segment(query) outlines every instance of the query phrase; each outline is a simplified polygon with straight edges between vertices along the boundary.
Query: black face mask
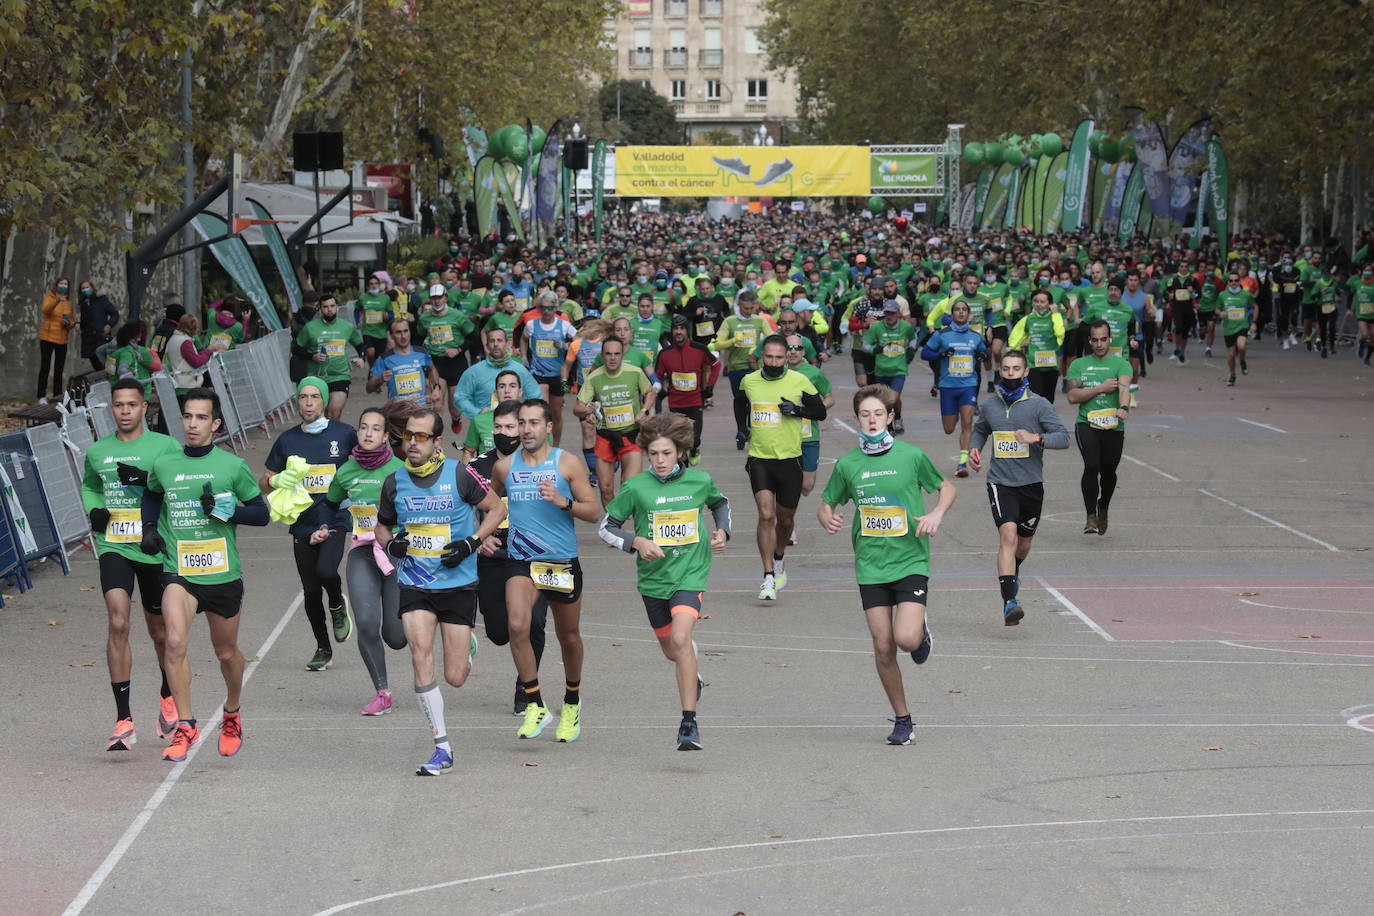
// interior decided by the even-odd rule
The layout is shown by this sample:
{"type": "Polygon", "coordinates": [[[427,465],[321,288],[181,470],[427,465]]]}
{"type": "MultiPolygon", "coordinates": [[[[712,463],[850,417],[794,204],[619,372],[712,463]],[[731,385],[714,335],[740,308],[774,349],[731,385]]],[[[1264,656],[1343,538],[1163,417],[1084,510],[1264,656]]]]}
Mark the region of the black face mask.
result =
{"type": "Polygon", "coordinates": [[[775,380],[781,378],[787,370],[785,365],[774,367],[764,364],[761,368],[761,372],[764,378],[770,380],[775,380]]]}
{"type": "Polygon", "coordinates": [[[510,436],[499,433],[493,433],[493,439],[494,445],[497,451],[502,455],[508,455],[512,454],[519,448],[521,439],[517,436],[510,436]]]}

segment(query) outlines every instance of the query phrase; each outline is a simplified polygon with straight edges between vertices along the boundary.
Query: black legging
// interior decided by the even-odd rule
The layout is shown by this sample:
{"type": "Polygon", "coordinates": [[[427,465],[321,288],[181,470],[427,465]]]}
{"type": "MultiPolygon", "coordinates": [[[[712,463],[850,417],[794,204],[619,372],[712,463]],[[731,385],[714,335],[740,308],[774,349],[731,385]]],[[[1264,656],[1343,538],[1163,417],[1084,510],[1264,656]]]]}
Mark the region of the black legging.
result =
{"type": "Polygon", "coordinates": [[[343,601],[341,579],[338,570],[350,536],[348,531],[331,529],[328,538],[318,545],[310,545],[308,534],[293,536],[293,553],[304,596],[304,608],[318,647],[331,654],[331,627],[327,618],[322,593],[327,593],[331,606],[337,606],[343,601]]]}
{"type": "Polygon", "coordinates": [[[694,453],[700,449],[704,418],[703,417],[703,407],[699,406],[692,407],[670,408],[671,412],[684,416],[692,420],[694,429],[694,442],[693,449],[694,453]]]}
{"type": "MultiPolygon", "coordinates": [[[[478,556],[478,605],[482,615],[485,633],[492,643],[499,646],[507,645],[510,641],[509,622],[506,601],[506,582],[515,572],[511,563],[505,558],[490,558],[478,556]]],[[[531,611],[529,638],[538,669],[544,651],[546,639],[545,628],[548,609],[548,603],[543,593],[539,591],[531,611]]]]}
{"type": "Polygon", "coordinates": [[[1124,431],[1095,429],[1086,423],[1078,422],[1075,429],[1077,443],[1084,462],[1084,468],[1081,480],[1081,489],[1087,514],[1093,515],[1107,510],[1117,483],[1117,469],[1124,449],[1124,431]]]}
{"type": "Polygon", "coordinates": [[[1029,387],[1032,392],[1054,403],[1058,387],[1059,373],[1057,369],[1041,368],[1031,368],[1029,372],[1029,387]]]}
{"type": "Polygon", "coordinates": [[[46,389],[50,368],[52,372],[52,399],[58,399],[62,396],[64,370],[67,345],[40,340],[40,364],[37,385],[37,398],[43,398],[46,389]]]}

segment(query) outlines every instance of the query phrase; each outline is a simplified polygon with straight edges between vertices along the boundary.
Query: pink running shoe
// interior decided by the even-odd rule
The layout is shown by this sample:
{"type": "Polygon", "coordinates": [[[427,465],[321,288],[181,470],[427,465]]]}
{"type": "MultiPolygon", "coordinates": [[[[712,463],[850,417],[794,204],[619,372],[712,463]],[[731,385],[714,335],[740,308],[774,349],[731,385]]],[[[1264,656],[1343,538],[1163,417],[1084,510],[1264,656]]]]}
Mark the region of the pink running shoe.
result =
{"type": "Polygon", "coordinates": [[[366,716],[380,716],[388,713],[391,711],[393,700],[390,691],[378,690],[375,699],[363,708],[362,714],[366,716]]]}

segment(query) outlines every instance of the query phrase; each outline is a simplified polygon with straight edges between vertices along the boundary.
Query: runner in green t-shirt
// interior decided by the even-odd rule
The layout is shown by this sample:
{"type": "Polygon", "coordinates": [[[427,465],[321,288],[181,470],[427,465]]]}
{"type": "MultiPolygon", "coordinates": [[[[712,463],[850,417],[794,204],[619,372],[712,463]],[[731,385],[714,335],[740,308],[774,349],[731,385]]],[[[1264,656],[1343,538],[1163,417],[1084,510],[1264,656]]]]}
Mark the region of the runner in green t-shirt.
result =
{"type": "MultiPolygon", "coordinates": [[[[108,616],[107,661],[116,708],[116,726],[106,745],[106,751],[130,751],[136,740],[129,698],[132,655],[129,644],[131,606],[136,583],[144,608],[144,620],[161,667],[164,654],[165,635],[161,610],[161,563],[146,555],[139,546],[142,539],[141,500],[149,469],[162,455],[180,451],[180,446],[170,437],[144,429],[147,401],[143,386],[133,379],[119,379],[111,386],[110,409],[117,431],[91,445],[85,455],[81,494],[83,507],[88,515],[99,562],[100,584],[108,616]]],[[[163,672],[157,737],[170,738],[176,725],[176,708],[163,672]]]]}
{"type": "Polygon", "coordinates": [[[656,391],[644,372],[624,364],[625,343],[617,337],[611,337],[602,342],[601,357],[605,364],[588,374],[579,391],[574,413],[578,418],[595,417],[597,433],[595,446],[598,484],[604,506],[614,498],[616,490],[615,465],[620,462],[622,483],[642,470],[642,453],[634,441],[639,425],[652,414],[656,391]]]}
{"type": "Polygon", "coordinates": [[[386,350],[390,318],[394,315],[393,299],[387,294],[380,277],[375,274],[368,279],[366,290],[358,296],[357,308],[361,316],[361,332],[369,366],[386,350]]]}
{"type": "MultiPolygon", "coordinates": [[[[756,367],[755,349],[768,334],[771,326],[765,318],[758,313],[758,298],[752,290],[746,290],[740,293],[738,304],[739,314],[726,316],[708,348],[723,355],[725,371],[734,397],[738,397],[740,381],[756,367]]],[[[737,423],[736,436],[736,450],[743,450],[748,437],[747,425],[737,423]]]]}
{"type": "MultiPolygon", "coordinates": [[[[786,363],[790,370],[801,373],[814,385],[828,412],[834,405],[835,401],[832,384],[826,375],[817,367],[806,361],[804,346],[805,339],[795,332],[785,338],[787,346],[786,363]]],[[[821,424],[806,418],[802,418],[802,496],[808,495],[813,491],[819,463],[821,446],[821,424]]]]}
{"type": "Polygon", "coordinates": [[[648,457],[649,469],[629,479],[607,507],[598,532],[606,543],[628,553],[638,553],[637,584],[653,631],[665,656],[675,663],[682,715],[677,738],[679,750],[700,750],[702,745],[696,720],[697,704],[704,682],[700,679],[692,631],[701,611],[713,553],[723,553],[730,534],[730,506],[708,473],[687,466],[694,440],[694,427],[689,417],[666,412],[647,419],[639,431],[637,444],[648,457]],[[709,538],[705,537],[704,509],[712,513],[714,528],[709,538]],[[630,517],[634,520],[633,534],[621,528],[630,517]]]}
{"type": "Polygon", "coordinates": [[[888,299],[883,307],[883,318],[869,326],[863,341],[864,348],[874,356],[874,371],[872,382],[890,387],[898,395],[894,408],[895,412],[893,432],[899,435],[905,433],[901,417],[901,394],[907,377],[909,364],[914,357],[913,343],[918,328],[912,323],[902,318],[898,303],[888,299]]]}
{"type": "Polygon", "coordinates": [[[1351,292],[1351,302],[1357,318],[1360,338],[1357,356],[1363,359],[1364,365],[1369,366],[1374,352],[1374,264],[1366,263],[1359,274],[1351,278],[1348,284],[1351,292]]]}
{"type": "Polygon", "coordinates": [[[1104,319],[1095,319],[1088,326],[1088,342],[1092,354],[1074,360],[1066,376],[1068,402],[1079,407],[1076,424],[1076,439],[1084,464],[1081,486],[1087,516],[1084,534],[1106,534],[1109,503],[1117,482],[1117,470],[1124,448],[1124,424],[1130,410],[1121,392],[1128,392],[1132,370],[1126,357],[1110,355],[1111,327],[1104,319]]]}
{"type": "Polygon", "coordinates": [[[884,385],[862,387],[853,397],[860,438],[860,446],[838,459],[822,496],[817,515],[822,527],[831,535],[841,532],[846,521],[840,507],[852,501],[857,509],[851,526],[857,584],[874,647],[875,665],[896,720],[886,742],[893,745],[910,744],[913,725],[895,652],[900,648],[921,665],[928,658],[932,643],[926,620],[930,570],[929,538],[935,535],[956,496],[955,486],[944,478],[920,448],[894,439],[889,428],[894,417],[895,397],[884,385]],[[939,492],[936,508],[925,511],[923,493],[939,492]]]}
{"type": "Polygon", "coordinates": [[[245,660],[236,643],[244,589],[236,543],[236,525],[267,526],[269,509],[247,464],[239,457],[212,445],[224,422],[217,393],[198,387],[186,393],[181,416],[187,442],[182,450],[167,452],[154,461],[145,486],[150,497],[143,499],[141,549],[146,555],[162,557],[164,591],[161,602],[166,636],[164,667],[177,710],[177,726],[162,759],[183,761],[201,736],[191,708],[191,671],[187,656],[187,637],[195,614],[204,611],[227,690],[218,752],[231,757],[241,748],[240,696],[245,660]]]}
{"type": "Polygon", "coordinates": [[[303,326],[295,339],[296,354],[299,358],[313,362],[312,373],[326,382],[329,388],[329,398],[326,410],[326,417],[336,420],[340,418],[348,397],[350,385],[350,368],[362,368],[364,364],[360,330],[350,322],[340,319],[337,299],[331,293],[321,297],[319,314],[303,326]],[[345,349],[351,344],[357,355],[350,359],[345,349]]]}
{"type": "Polygon", "coordinates": [[[654,302],[650,294],[644,293],[639,296],[637,303],[637,314],[630,320],[631,334],[631,346],[642,353],[652,366],[661,347],[663,337],[669,333],[670,328],[669,321],[654,312],[654,302]]]}
{"type": "Polygon", "coordinates": [[[1218,300],[1223,325],[1222,330],[1227,352],[1227,361],[1229,372],[1228,387],[1234,387],[1236,380],[1236,364],[1238,358],[1242,374],[1248,376],[1248,366],[1245,359],[1248,333],[1256,313],[1256,302],[1252,295],[1241,286],[1239,274],[1233,271],[1228,274],[1228,287],[1220,293],[1218,300]]]}
{"type": "Polygon", "coordinates": [[[1215,281],[1217,266],[1213,263],[1207,263],[1201,272],[1201,288],[1197,303],[1198,336],[1204,340],[1204,357],[1212,357],[1212,346],[1214,341],[1219,295],[1220,291],[1215,281]]]}

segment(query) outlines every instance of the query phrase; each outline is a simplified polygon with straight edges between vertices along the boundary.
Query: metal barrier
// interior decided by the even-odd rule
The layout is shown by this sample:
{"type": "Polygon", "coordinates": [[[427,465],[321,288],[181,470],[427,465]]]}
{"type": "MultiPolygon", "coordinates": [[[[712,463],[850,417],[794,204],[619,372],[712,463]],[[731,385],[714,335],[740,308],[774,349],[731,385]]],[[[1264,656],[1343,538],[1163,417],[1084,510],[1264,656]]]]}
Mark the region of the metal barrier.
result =
{"type": "Polygon", "coordinates": [[[255,357],[258,348],[255,343],[214,355],[210,365],[219,367],[219,378],[212,372],[212,381],[220,392],[222,400],[226,397],[233,402],[233,406],[239,425],[240,435],[245,436],[248,429],[259,428],[268,431],[267,414],[270,408],[262,398],[264,382],[258,361],[255,357]],[[221,386],[219,379],[225,383],[221,386]]]}
{"type": "Polygon", "coordinates": [[[42,486],[63,545],[86,539],[90,535],[89,522],[83,507],[80,490],[80,480],[59,427],[54,424],[45,424],[25,430],[31,453],[38,466],[42,486]]]}
{"type": "MultiPolygon", "coordinates": [[[[11,503],[18,501],[3,462],[0,462],[0,511],[0,577],[13,580],[21,593],[32,587],[25,560],[26,550],[16,523],[16,514],[23,511],[12,508],[11,503]]],[[[4,607],[4,600],[0,595],[0,608],[4,607]]]]}
{"type": "Polygon", "coordinates": [[[117,430],[110,410],[112,402],[111,383],[107,380],[91,383],[85,401],[94,431],[94,435],[97,440],[112,434],[117,430]]]}
{"type": "Polygon", "coordinates": [[[239,448],[236,440],[246,446],[247,438],[241,422],[221,363],[218,358],[213,358],[207,364],[212,388],[219,394],[223,423],[222,432],[214,441],[218,443],[227,439],[231,447],[237,452],[239,448]]]}
{"type": "Polygon", "coordinates": [[[0,462],[7,478],[6,495],[11,501],[9,508],[13,514],[26,562],[56,557],[65,574],[70,571],[67,553],[45,491],[41,467],[32,453],[28,438],[24,432],[15,432],[0,436],[0,462]]]}

